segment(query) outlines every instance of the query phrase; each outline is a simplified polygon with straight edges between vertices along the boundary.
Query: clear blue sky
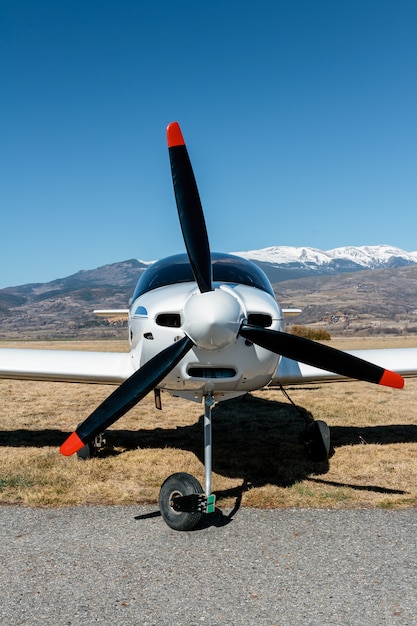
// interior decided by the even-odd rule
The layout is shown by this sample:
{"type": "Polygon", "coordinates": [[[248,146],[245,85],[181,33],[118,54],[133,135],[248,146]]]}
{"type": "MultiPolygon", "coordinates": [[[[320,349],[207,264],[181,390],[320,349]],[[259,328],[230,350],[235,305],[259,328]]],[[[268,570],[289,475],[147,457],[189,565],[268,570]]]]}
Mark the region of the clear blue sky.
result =
{"type": "Polygon", "coordinates": [[[0,126],[1,287],[50,280],[128,258],[151,260],[184,250],[172,190],[165,136],[166,124],[176,119],[182,126],[200,190],[213,250],[234,251],[277,245],[310,246],[325,249],[346,245],[392,244],[408,251],[417,251],[417,2],[413,0],[218,0],[204,1],[76,0],[0,0],[0,126]]]}

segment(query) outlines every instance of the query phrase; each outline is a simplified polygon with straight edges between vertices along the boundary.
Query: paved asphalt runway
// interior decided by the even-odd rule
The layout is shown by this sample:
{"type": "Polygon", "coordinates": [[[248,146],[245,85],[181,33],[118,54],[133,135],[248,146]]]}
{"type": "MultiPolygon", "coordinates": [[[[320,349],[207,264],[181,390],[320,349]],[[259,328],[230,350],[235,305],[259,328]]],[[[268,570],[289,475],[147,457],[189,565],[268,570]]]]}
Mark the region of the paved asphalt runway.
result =
{"type": "Polygon", "coordinates": [[[417,625],[417,510],[401,511],[252,510],[240,509],[231,520],[219,512],[213,515],[211,524],[189,533],[175,532],[167,527],[154,507],[86,507],[63,509],[35,509],[0,506],[0,623],[10,625],[86,625],[97,624],[120,625],[280,625],[417,625]]]}

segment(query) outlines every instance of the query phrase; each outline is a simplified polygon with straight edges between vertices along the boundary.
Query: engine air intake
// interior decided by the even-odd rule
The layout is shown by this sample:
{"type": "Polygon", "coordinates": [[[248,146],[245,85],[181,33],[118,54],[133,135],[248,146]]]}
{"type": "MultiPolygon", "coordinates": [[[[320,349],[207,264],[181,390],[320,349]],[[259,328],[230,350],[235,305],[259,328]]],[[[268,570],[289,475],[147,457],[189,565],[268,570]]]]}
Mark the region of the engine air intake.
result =
{"type": "Polygon", "coordinates": [[[261,327],[266,328],[272,325],[272,319],[271,315],[267,314],[257,313],[252,313],[248,315],[248,324],[261,327]]]}
{"type": "Polygon", "coordinates": [[[179,313],[165,313],[159,314],[156,318],[156,324],[160,326],[178,328],[181,326],[181,319],[179,313]]]}
{"type": "Polygon", "coordinates": [[[236,370],[232,368],[223,368],[219,367],[217,368],[203,367],[191,367],[187,370],[190,377],[201,378],[217,379],[232,378],[236,375],[236,370]]]}

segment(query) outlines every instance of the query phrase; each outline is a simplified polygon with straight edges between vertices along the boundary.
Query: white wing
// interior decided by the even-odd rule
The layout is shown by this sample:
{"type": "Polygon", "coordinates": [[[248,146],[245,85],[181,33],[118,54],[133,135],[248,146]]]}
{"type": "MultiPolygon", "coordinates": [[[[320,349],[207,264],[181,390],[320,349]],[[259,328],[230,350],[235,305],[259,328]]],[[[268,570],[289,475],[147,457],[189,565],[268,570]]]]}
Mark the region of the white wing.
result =
{"type": "MultiPolygon", "coordinates": [[[[402,349],[389,349],[359,350],[345,351],[348,353],[370,362],[374,364],[398,373],[404,377],[417,376],[417,348],[404,348],[402,349]]],[[[283,357],[280,362],[277,372],[270,385],[323,382],[335,382],[347,379],[337,374],[323,370],[283,357]]]]}
{"type": "Polygon", "coordinates": [[[111,318],[128,319],[129,309],[98,309],[93,311],[96,315],[100,317],[111,318]]]}
{"type": "MultiPolygon", "coordinates": [[[[136,369],[131,353],[124,353],[29,349],[13,349],[0,349],[0,378],[10,379],[119,384],[124,382],[136,369]]],[[[402,349],[354,350],[348,353],[390,370],[394,371],[406,377],[417,376],[417,348],[406,348],[402,349]]],[[[270,385],[341,381],[342,376],[282,357],[276,374],[270,385]]]]}
{"type": "Polygon", "coordinates": [[[30,380],[120,384],[135,372],[132,356],[128,353],[96,352],[61,350],[22,349],[0,349],[0,378],[30,380]]]}

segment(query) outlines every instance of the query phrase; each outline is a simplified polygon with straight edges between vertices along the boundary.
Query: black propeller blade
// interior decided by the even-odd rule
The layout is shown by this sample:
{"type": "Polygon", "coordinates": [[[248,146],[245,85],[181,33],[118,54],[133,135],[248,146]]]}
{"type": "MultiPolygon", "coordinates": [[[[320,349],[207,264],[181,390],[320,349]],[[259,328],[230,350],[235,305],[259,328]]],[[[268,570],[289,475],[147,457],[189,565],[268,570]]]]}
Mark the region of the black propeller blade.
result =
{"type": "Polygon", "coordinates": [[[204,216],[198,190],[186,146],[178,123],[174,122],[167,127],[167,136],[172,176],[178,212],[184,240],[194,277],[201,293],[212,291],[212,269],[209,243],[204,216]]]}
{"type": "Polygon", "coordinates": [[[383,385],[402,389],[404,385],[404,379],[398,374],[341,351],[307,339],[286,333],[248,325],[243,325],[239,332],[241,336],[266,349],[281,355],[303,363],[347,377],[383,385]]]}
{"type": "Polygon", "coordinates": [[[62,445],[60,450],[63,455],[68,456],[80,450],[85,444],[112,424],[146,396],[175,366],[191,348],[194,344],[188,337],[184,337],[162,351],[145,364],[113,392],[67,439],[62,445]]]}

